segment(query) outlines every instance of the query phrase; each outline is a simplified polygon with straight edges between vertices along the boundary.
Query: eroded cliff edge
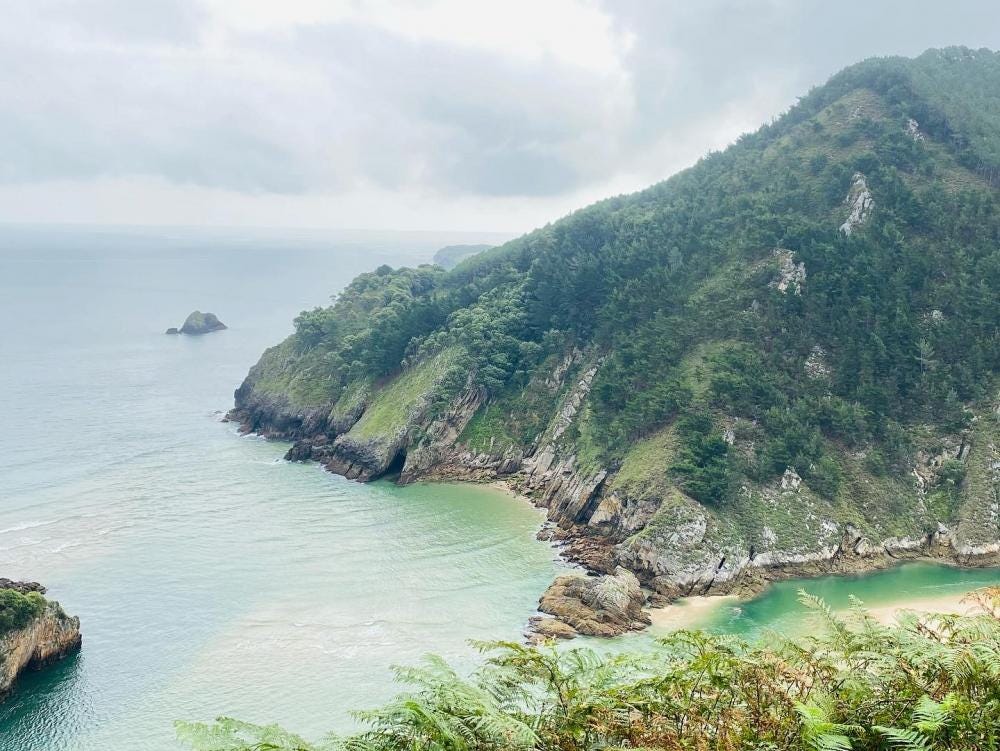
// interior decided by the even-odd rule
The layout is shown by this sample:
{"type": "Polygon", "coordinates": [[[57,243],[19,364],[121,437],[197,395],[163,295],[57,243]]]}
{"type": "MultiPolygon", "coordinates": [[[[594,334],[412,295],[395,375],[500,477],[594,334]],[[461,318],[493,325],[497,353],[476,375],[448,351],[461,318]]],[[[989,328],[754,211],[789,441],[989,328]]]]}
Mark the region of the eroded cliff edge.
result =
{"type": "MultiPolygon", "coordinates": [[[[719,509],[694,501],[673,481],[669,468],[679,440],[672,425],[636,443],[617,466],[592,465],[580,456],[580,430],[587,431],[586,401],[603,356],[573,349],[527,388],[552,397],[557,405],[543,431],[527,450],[495,441],[482,445],[473,422],[487,407],[487,394],[471,388],[437,414],[432,409],[434,379],[419,369],[434,370],[433,360],[406,377],[425,384],[419,398],[402,399],[400,387],[354,405],[293,412],[272,397],[260,398],[253,388],[253,374],[240,388],[231,418],[240,422],[242,429],[293,442],[286,458],[319,462],[334,472],[362,482],[389,475],[404,483],[422,480],[501,482],[547,510],[548,524],[541,535],[562,542],[565,555],[599,577],[576,583],[564,577],[542,598],[540,608],[572,627],[569,631],[541,623],[542,632],[564,637],[580,633],[605,636],[644,627],[635,605],[664,603],[690,594],[755,594],[768,580],[880,569],[908,559],[930,558],[971,566],[1000,565],[1000,393],[971,418],[969,428],[953,435],[915,430],[911,472],[907,479],[877,475],[866,469],[864,446],[842,455],[850,473],[835,497],[826,497],[812,488],[791,468],[770,483],[743,482],[733,499],[719,509]],[[623,575],[634,576],[644,589],[630,588],[623,575]],[[372,424],[390,428],[377,433],[372,424]]],[[[733,451],[753,451],[752,440],[736,425],[727,436],[733,451]]]]}
{"type": "Polygon", "coordinates": [[[0,701],[10,694],[18,677],[26,671],[40,669],[67,656],[81,647],[80,619],[66,614],[58,602],[44,598],[45,588],[35,582],[23,582],[0,579],[0,701]]]}
{"type": "Polygon", "coordinates": [[[233,417],[248,431],[293,442],[288,459],[314,460],[351,479],[502,481],[548,510],[547,534],[565,544],[565,553],[597,576],[558,582],[540,605],[587,634],[642,627],[633,605],[650,595],[656,603],[691,593],[752,592],[770,578],[870,569],[921,556],[978,566],[994,563],[1000,554],[1000,336],[1000,124],[989,112],[1000,106],[1000,54],[953,48],[931,51],[914,60],[874,60],[846,69],[771,124],[648,191],[604,201],[454,267],[380,268],[356,278],[331,306],[301,313],[293,336],[265,353],[237,392],[233,417]],[[971,108],[955,109],[955,90],[968,91],[971,108]]]}

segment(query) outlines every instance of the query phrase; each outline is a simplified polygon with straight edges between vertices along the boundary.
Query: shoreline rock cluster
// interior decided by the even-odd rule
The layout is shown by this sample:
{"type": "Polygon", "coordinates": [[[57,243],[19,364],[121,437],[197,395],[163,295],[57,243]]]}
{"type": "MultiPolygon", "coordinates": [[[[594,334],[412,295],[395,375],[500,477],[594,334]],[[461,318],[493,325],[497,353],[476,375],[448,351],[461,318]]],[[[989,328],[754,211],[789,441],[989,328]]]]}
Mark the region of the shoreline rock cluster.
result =
{"type": "Polygon", "coordinates": [[[572,573],[558,577],[539,600],[539,611],[554,617],[549,619],[539,617],[533,618],[530,625],[533,633],[544,638],[572,638],[577,635],[609,637],[643,629],[651,623],[650,616],[643,610],[646,600],[638,578],[630,571],[619,566],[614,573],[596,577],[580,573],[572,573]]]}
{"type": "MultiPolygon", "coordinates": [[[[754,545],[737,538],[722,542],[711,534],[720,523],[712,511],[676,492],[675,497],[635,498],[615,484],[615,468],[583,469],[571,445],[560,440],[575,420],[600,362],[575,351],[552,373],[553,387],[566,393],[549,427],[527,454],[500,447],[488,452],[474,452],[458,438],[486,396],[473,391],[454,401],[449,409],[431,420],[417,409],[410,419],[411,428],[392,438],[361,439],[348,434],[364,413],[365,404],[332,423],[329,409],[296,412],[271,395],[256,393],[249,378],[240,388],[228,419],[238,421],[244,431],[293,442],[286,459],[318,461],[332,472],[365,482],[398,471],[400,483],[424,480],[500,483],[547,511],[548,522],[539,537],[559,543],[563,557],[584,567],[592,576],[560,577],[541,598],[539,610],[550,617],[534,618],[529,627],[534,634],[568,639],[578,634],[612,636],[648,625],[642,606],[660,607],[687,595],[757,595],[770,581],[835,574],[852,574],[883,569],[905,560],[929,559],[973,567],[1000,564],[1000,541],[988,535],[997,520],[984,518],[985,527],[968,515],[951,529],[938,522],[934,529],[881,535],[821,515],[808,508],[814,501],[801,479],[792,471],[761,491],[769,507],[809,511],[803,525],[815,532],[800,544],[781,543],[766,524],[761,529],[762,544],[754,545]],[[608,600],[605,589],[613,586],[629,594],[626,601],[608,600]]],[[[961,461],[1000,465],[993,442],[963,438],[947,451],[961,461]]],[[[926,456],[916,471],[930,483],[942,457],[926,456]]]]}

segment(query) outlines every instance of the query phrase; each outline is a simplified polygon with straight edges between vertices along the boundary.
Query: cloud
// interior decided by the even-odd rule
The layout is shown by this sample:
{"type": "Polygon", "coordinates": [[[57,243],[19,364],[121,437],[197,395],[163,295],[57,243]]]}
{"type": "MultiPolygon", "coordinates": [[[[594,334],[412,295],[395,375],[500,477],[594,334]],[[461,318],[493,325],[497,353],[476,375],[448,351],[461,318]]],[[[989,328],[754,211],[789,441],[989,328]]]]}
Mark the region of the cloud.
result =
{"type": "Polygon", "coordinates": [[[753,2],[630,0],[509,0],[505,4],[447,0],[158,0],[7,0],[0,41],[0,189],[31,215],[75,216],[89,204],[103,220],[114,217],[112,195],[147,197],[164,221],[189,221],[200,205],[212,205],[233,223],[315,217],[316,224],[370,221],[453,223],[455,206],[474,212],[462,221],[491,221],[496,228],[526,229],[589,198],[642,187],[668,175],[775,115],[845,65],[875,54],[917,54],[927,47],[954,44],[1000,47],[1000,7],[990,0],[955,0],[951,3],[767,0],[753,2]],[[25,203],[47,187],[62,196],[74,185],[80,206],[72,210],[25,203]],[[357,213],[367,200],[380,200],[379,211],[357,213]]]}
{"type": "Polygon", "coordinates": [[[36,16],[22,12],[20,28],[6,27],[0,61],[11,72],[0,85],[0,148],[16,155],[0,168],[0,179],[11,182],[135,175],[245,192],[304,193],[364,186],[490,195],[548,195],[565,192],[609,173],[619,157],[615,128],[632,115],[626,81],[613,70],[597,71],[565,61],[566,54],[538,61],[521,49],[509,55],[432,35],[418,38],[350,18],[269,30],[219,26],[199,30],[178,20],[212,16],[173,7],[161,36],[135,34],[134,11],[113,12],[121,3],[104,2],[54,22],[53,4],[36,16]],[[110,14],[116,22],[105,26],[101,20],[110,14]]]}

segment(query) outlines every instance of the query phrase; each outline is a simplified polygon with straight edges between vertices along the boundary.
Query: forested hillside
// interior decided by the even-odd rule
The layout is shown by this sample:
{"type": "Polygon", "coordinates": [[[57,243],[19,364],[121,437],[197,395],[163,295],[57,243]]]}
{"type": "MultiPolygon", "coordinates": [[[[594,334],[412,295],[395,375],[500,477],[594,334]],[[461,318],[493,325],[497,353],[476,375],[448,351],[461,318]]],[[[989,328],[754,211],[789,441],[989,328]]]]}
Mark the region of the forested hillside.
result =
{"type": "Polygon", "coordinates": [[[447,269],[453,268],[463,260],[489,249],[494,246],[483,244],[472,244],[470,245],[453,245],[442,247],[434,254],[433,263],[447,269]]]}
{"type": "Polygon", "coordinates": [[[762,578],[819,570],[868,568],[916,554],[946,555],[969,563],[987,560],[1000,550],[1000,437],[997,372],[1000,356],[1000,54],[952,47],[913,58],[872,59],[845,69],[772,123],[649,190],[601,202],[447,270],[437,267],[381,268],[357,278],[330,306],[301,313],[293,336],[266,353],[237,392],[235,416],[249,430],[296,441],[290,458],[315,459],[350,478],[369,479],[400,471],[402,481],[433,477],[506,479],[545,506],[576,557],[598,572],[624,567],[662,596],[755,585],[762,578]]]}

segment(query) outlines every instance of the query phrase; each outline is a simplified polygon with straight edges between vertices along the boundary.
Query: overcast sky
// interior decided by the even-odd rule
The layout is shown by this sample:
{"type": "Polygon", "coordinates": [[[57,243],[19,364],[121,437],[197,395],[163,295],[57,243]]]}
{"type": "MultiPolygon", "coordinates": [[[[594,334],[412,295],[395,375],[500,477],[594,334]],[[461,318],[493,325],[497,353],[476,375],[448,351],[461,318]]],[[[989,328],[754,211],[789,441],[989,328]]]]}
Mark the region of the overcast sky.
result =
{"type": "Polygon", "coordinates": [[[957,44],[1000,49],[1000,1],[761,0],[754,2],[623,0],[416,0],[412,2],[341,0],[0,0],[0,221],[300,226],[349,228],[525,231],[602,197],[632,191],[668,176],[781,112],[809,89],[850,63],[872,55],[917,54],[929,47],[957,44]]]}

